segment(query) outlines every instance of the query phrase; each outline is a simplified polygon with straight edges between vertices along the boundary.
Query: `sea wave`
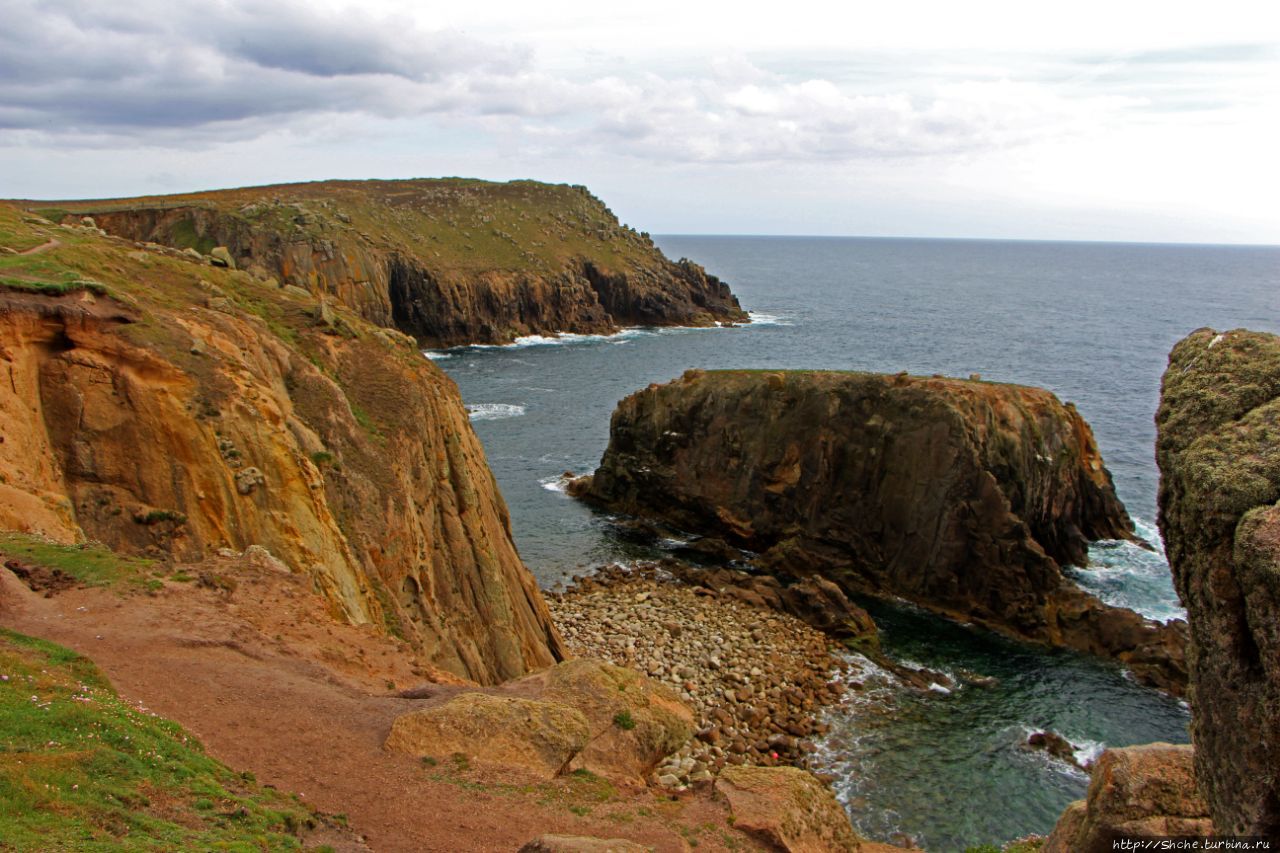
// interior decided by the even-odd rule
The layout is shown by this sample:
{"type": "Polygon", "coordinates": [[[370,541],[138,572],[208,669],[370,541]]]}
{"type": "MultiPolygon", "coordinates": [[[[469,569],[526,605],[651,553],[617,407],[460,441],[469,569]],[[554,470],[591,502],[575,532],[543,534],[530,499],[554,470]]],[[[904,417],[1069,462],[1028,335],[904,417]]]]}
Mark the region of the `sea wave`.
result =
{"type": "Polygon", "coordinates": [[[783,315],[775,315],[763,312],[748,311],[751,325],[760,326],[793,326],[795,322],[783,315]]]}
{"type": "Polygon", "coordinates": [[[1149,550],[1127,540],[1104,540],[1091,544],[1089,551],[1089,567],[1067,567],[1066,572],[1078,585],[1108,604],[1132,609],[1148,618],[1164,621],[1186,617],[1185,609],[1181,605],[1173,588],[1170,571],[1157,526],[1143,519],[1134,519],[1137,534],[1150,543],[1154,550],[1149,550]]]}
{"type": "Polygon", "coordinates": [[[433,361],[445,360],[453,357],[451,353],[445,351],[423,350],[422,355],[426,358],[433,361]]]}
{"type": "Polygon", "coordinates": [[[525,415],[526,407],[518,404],[492,403],[479,403],[466,405],[469,417],[473,421],[481,421],[503,419],[525,415]]]}
{"type": "Polygon", "coordinates": [[[567,485],[573,478],[564,474],[558,474],[548,477],[540,478],[539,482],[543,489],[567,496],[567,485]]]}

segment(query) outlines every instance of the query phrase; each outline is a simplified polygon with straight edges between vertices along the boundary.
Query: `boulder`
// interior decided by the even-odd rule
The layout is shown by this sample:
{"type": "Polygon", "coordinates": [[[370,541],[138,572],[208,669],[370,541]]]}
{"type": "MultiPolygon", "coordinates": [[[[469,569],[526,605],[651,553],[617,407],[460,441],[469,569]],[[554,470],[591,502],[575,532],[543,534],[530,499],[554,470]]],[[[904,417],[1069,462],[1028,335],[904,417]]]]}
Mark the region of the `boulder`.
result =
{"type": "Polygon", "coordinates": [[[815,576],[804,579],[785,588],[781,593],[785,610],[810,625],[861,648],[874,649],[879,645],[877,627],[867,612],[851,602],[840,587],[825,578],[815,576]]]}
{"type": "Polygon", "coordinates": [[[616,781],[642,783],[663,758],[683,746],[694,733],[693,711],[669,688],[632,670],[591,659],[575,659],[561,663],[511,684],[512,691],[531,691],[541,699],[571,707],[583,715],[589,726],[589,742],[573,761],[573,769],[582,768],[616,781]]]}
{"type": "Polygon", "coordinates": [[[1172,836],[1208,836],[1213,832],[1207,805],[1197,790],[1192,746],[1155,743],[1105,751],[1094,765],[1086,800],[1074,802],[1064,812],[1055,828],[1041,849],[1043,853],[1109,853],[1118,838],[1155,839],[1172,836]]]}
{"type": "Polygon", "coordinates": [[[582,712],[563,704],[466,691],[436,706],[403,714],[395,719],[385,745],[388,749],[440,760],[459,753],[480,767],[519,772],[544,780],[553,778],[564,770],[587,742],[592,730],[582,712]]]}
{"type": "Polygon", "coordinates": [[[209,260],[213,265],[232,269],[236,269],[236,263],[228,248],[224,246],[217,246],[212,249],[209,254],[209,260]]]}
{"type": "Polygon", "coordinates": [[[1219,834],[1262,836],[1280,841],[1280,668],[1280,337],[1240,330],[1223,333],[1201,328],[1174,346],[1164,378],[1157,420],[1157,461],[1160,469],[1159,522],[1178,594],[1188,613],[1191,725],[1198,779],[1219,834]]]}
{"type": "Polygon", "coordinates": [[[519,853],[651,853],[653,848],[623,839],[602,839],[593,837],[545,834],[528,842],[520,848],[519,853]]]}
{"type": "Polygon", "coordinates": [[[728,801],[735,827],[774,849],[794,853],[827,853],[831,851],[874,850],[855,833],[846,814],[830,790],[811,774],[793,767],[761,767],[726,765],[715,782],[715,791],[728,801]]]}

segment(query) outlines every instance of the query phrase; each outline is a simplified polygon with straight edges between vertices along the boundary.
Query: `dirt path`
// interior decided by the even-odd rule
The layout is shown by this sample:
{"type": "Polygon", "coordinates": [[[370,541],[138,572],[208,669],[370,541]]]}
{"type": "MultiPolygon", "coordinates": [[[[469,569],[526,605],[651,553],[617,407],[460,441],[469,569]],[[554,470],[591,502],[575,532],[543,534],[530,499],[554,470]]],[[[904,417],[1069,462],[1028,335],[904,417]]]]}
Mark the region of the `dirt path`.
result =
{"type": "Polygon", "coordinates": [[[16,254],[21,255],[31,255],[40,253],[61,246],[60,241],[55,238],[50,238],[47,242],[21,251],[16,254]]]}
{"type": "Polygon", "coordinates": [[[252,770],[260,781],[294,793],[324,812],[345,814],[374,851],[513,851],[543,832],[630,838],[664,851],[690,850],[684,836],[697,833],[699,851],[727,849],[726,838],[740,850],[754,847],[746,837],[729,829],[723,808],[704,794],[673,802],[645,791],[621,792],[616,802],[594,804],[581,816],[545,788],[521,791],[513,786],[445,780],[408,756],[385,752],[381,746],[393,718],[415,703],[390,694],[389,684],[401,688],[420,683],[399,643],[364,628],[332,623],[301,577],[268,572],[245,579],[239,573],[233,594],[170,581],[158,594],[123,596],[104,589],[72,589],[47,598],[30,590],[7,569],[0,568],[0,624],[69,646],[96,661],[122,695],[184,725],[202,740],[210,753],[238,770],[252,770]]]}

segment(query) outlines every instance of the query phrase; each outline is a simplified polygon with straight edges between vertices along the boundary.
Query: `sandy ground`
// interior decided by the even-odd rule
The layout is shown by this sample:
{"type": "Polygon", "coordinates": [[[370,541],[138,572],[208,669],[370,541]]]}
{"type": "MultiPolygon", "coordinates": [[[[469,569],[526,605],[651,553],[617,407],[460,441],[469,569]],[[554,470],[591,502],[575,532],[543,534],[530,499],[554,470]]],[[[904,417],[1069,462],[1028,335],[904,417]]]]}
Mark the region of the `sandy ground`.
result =
{"type": "Polygon", "coordinates": [[[545,832],[633,839],[662,851],[689,851],[692,837],[701,850],[757,849],[757,844],[729,824],[725,807],[704,790],[673,797],[646,789],[620,791],[615,801],[589,804],[589,813],[569,794],[569,783],[516,787],[522,780],[443,774],[410,757],[385,751],[382,745],[394,717],[414,706],[415,700],[396,696],[395,691],[449,678],[414,661],[404,644],[368,628],[335,623],[303,577],[224,560],[185,569],[192,576],[221,574],[236,581],[232,592],[211,583],[165,581],[164,589],[148,594],[77,588],[46,595],[31,590],[7,569],[0,568],[0,625],[68,646],[94,660],[123,696],[181,724],[200,738],[210,753],[237,770],[252,770],[260,782],[296,793],[322,812],[347,815],[353,832],[375,851],[512,851],[545,832]]]}

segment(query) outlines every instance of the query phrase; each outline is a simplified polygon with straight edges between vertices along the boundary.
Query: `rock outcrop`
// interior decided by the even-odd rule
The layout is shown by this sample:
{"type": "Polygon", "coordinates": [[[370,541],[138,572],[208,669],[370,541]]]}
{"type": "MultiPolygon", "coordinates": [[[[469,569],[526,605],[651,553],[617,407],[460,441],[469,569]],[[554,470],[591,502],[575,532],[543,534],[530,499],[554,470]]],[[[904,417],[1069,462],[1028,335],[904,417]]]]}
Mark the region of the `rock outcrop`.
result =
{"type": "Polygon", "coordinates": [[[586,719],[577,709],[561,703],[467,692],[437,706],[404,714],[396,718],[386,742],[390,749],[436,760],[461,755],[481,766],[521,772],[548,781],[566,770],[569,763],[587,743],[591,731],[586,719]]]}
{"type": "Polygon", "coordinates": [[[0,290],[0,526],[71,543],[94,538],[123,553],[194,561],[224,548],[263,546],[294,571],[309,574],[337,616],[400,636],[429,664],[476,681],[495,682],[552,664],[564,653],[535,582],[516,554],[505,507],[454,384],[425,359],[408,336],[372,326],[339,307],[326,316],[314,298],[269,287],[242,271],[211,267],[174,250],[142,248],[83,226],[55,226],[0,204],[0,240],[41,252],[7,256],[0,290]]]}
{"type": "Polygon", "coordinates": [[[1177,591],[1189,615],[1190,700],[1197,776],[1219,834],[1263,836],[1280,842],[1280,615],[1280,337],[1240,330],[1223,333],[1201,328],[1174,347],[1164,379],[1158,415],[1157,459],[1160,469],[1159,519],[1177,591]]]}
{"type": "Polygon", "coordinates": [[[728,801],[736,828],[760,840],[773,849],[790,853],[832,853],[836,851],[865,852],[897,850],[891,846],[866,842],[855,833],[846,814],[831,792],[809,773],[792,767],[770,767],[728,766],[721,772],[715,783],[715,790],[728,801]]]}
{"type": "Polygon", "coordinates": [[[693,712],[669,688],[630,669],[579,657],[486,691],[437,688],[422,698],[422,706],[395,719],[386,747],[439,760],[460,752],[475,764],[548,778],[573,770],[584,770],[618,782],[643,785],[660,760],[686,743],[693,733],[693,712]]]}
{"type": "Polygon", "coordinates": [[[455,179],[395,181],[333,181],[104,202],[28,203],[49,215],[93,213],[98,226],[112,234],[186,249],[279,283],[329,295],[369,321],[410,334],[427,346],[509,342],[518,336],[559,332],[606,333],[631,325],[707,325],[748,320],[727,286],[690,261],[669,261],[646,235],[620,225],[613,213],[583,187],[520,181],[501,183],[455,179]]]}
{"type": "Polygon", "coordinates": [[[621,401],[612,418],[610,444],[597,471],[574,488],[586,499],[617,511],[663,519],[681,529],[712,535],[759,554],[757,564],[788,580],[819,574],[852,591],[901,596],[929,608],[1025,637],[1117,658],[1149,682],[1177,692],[1185,679],[1181,623],[1163,627],[1125,609],[1107,607],[1064,578],[1061,564],[1086,565],[1088,544],[1097,539],[1134,538],[1131,521],[1117,498],[1089,427],[1075,409],[1042,389],[953,379],[829,372],[691,371],[675,382],[650,387],[621,401]]]}
{"type": "Polygon", "coordinates": [[[1042,848],[1040,853],[1109,853],[1116,848],[1112,843],[1120,838],[1154,840],[1171,837],[1205,837],[1213,834],[1207,806],[1197,790],[1191,746],[1154,743],[1105,751],[1094,765],[1087,799],[1070,804],[1042,848]]]}

